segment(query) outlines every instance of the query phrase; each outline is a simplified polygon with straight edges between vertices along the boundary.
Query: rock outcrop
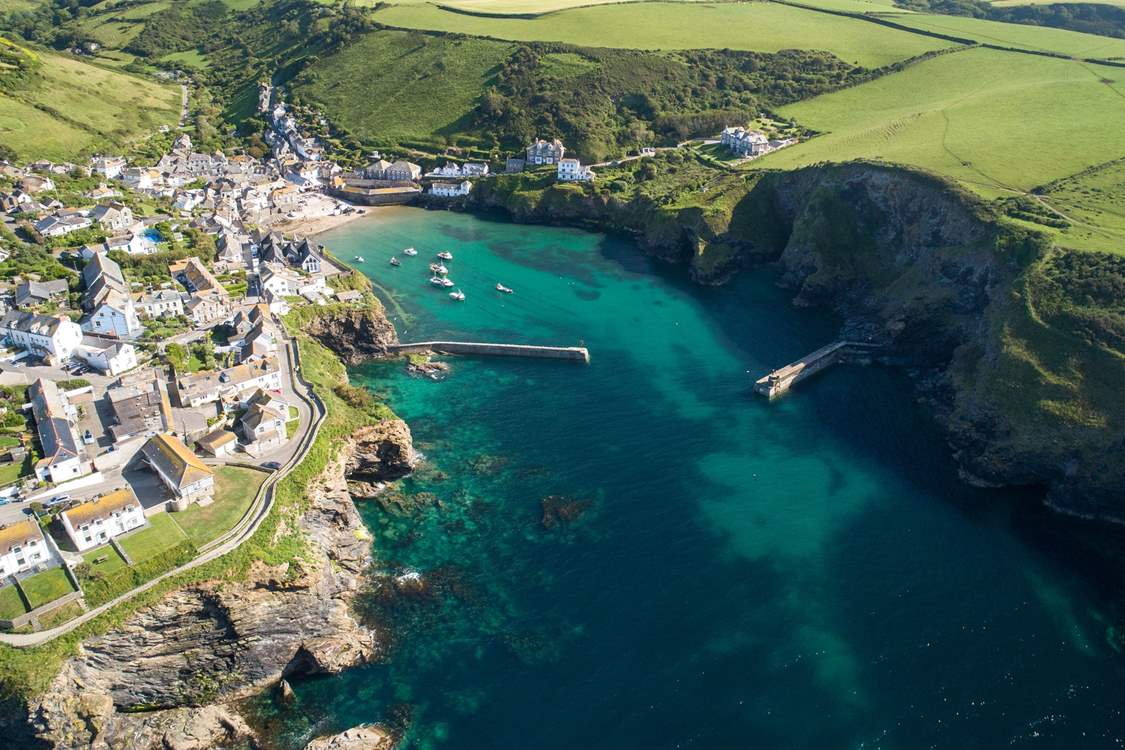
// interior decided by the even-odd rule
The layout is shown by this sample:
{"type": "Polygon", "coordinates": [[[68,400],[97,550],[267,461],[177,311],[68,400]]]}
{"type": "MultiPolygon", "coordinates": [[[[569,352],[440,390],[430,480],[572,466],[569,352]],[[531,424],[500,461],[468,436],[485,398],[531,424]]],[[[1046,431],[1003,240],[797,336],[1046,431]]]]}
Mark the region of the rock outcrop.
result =
{"type": "Polygon", "coordinates": [[[356,432],[353,438],[355,447],[345,467],[347,479],[358,482],[373,483],[396,480],[413,471],[418,462],[408,425],[400,419],[385,419],[373,425],[367,426],[356,432]]]}
{"type": "Polygon", "coordinates": [[[233,709],[236,700],[292,675],[338,672],[379,656],[381,639],[355,619],[350,608],[371,566],[370,537],[346,489],[345,469],[355,446],[348,444],[308,490],[309,508],[298,522],[309,542],[299,561],[271,568],[257,562],[243,582],[212,581],[175,591],[152,606],[134,613],[117,629],[83,643],[77,656],[68,661],[46,692],[31,707],[31,720],[41,738],[59,748],[203,749],[251,736],[251,730],[233,709]]]}
{"type": "Polygon", "coordinates": [[[314,739],[306,746],[305,750],[391,750],[395,745],[395,740],[391,732],[378,725],[370,724],[365,724],[344,731],[335,735],[314,739]]]}
{"type": "Polygon", "coordinates": [[[348,365],[355,365],[367,360],[387,354],[387,347],[398,342],[397,335],[393,325],[386,317],[381,305],[366,309],[346,308],[334,308],[314,317],[305,328],[305,332],[334,352],[348,365]]]}

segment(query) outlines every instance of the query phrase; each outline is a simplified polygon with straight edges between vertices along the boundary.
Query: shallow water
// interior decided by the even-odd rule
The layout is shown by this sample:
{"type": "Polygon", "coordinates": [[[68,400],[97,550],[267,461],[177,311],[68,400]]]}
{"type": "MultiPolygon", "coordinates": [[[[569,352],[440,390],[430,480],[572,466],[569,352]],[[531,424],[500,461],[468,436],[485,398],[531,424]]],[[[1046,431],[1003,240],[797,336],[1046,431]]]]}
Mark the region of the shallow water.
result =
{"type": "Polygon", "coordinates": [[[700,288],[642,257],[628,241],[580,231],[492,222],[457,214],[395,208],[333,231],[321,239],[343,259],[362,254],[404,341],[443,338],[589,346],[590,366],[544,361],[455,359],[450,377],[440,382],[410,378],[399,363],[358,367],[352,378],[381,393],[410,424],[429,466],[398,489],[431,502],[415,514],[397,515],[363,504],[382,570],[418,573],[430,583],[425,595],[371,596],[363,610],[394,633],[388,661],[334,677],[298,681],[296,707],[280,712],[263,699],[261,716],[287,748],[361,722],[410,718],[410,748],[872,748],[1119,747],[1125,731],[1118,695],[1122,672],[1099,591],[1050,551],[1015,530],[1030,496],[973,490],[958,483],[941,441],[912,403],[904,377],[879,368],[837,367],[772,404],[750,393],[753,376],[832,340],[835,327],[824,313],[796,310],[763,270],[720,289],[700,288]],[[455,253],[449,270],[468,300],[458,304],[427,284],[429,262],[441,248],[455,253]],[[580,518],[545,528],[540,503],[548,495],[582,503],[580,518]],[[386,259],[410,244],[421,252],[392,269],[386,259]],[[517,290],[509,297],[493,291],[497,280],[517,290]]]}

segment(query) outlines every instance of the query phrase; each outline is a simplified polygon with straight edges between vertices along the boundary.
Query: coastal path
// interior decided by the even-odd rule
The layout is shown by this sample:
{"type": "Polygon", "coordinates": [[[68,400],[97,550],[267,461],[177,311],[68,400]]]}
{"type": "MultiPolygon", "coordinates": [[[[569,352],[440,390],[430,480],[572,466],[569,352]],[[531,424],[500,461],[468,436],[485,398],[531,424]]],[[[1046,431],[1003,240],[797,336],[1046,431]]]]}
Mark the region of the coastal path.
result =
{"type": "Polygon", "coordinates": [[[281,468],[271,474],[261,486],[250,507],[236,526],[223,536],[205,545],[200,555],[187,563],[163,574],[57,627],[32,633],[0,633],[0,643],[16,647],[31,647],[43,644],[69,632],[168,579],[204,564],[235,550],[255,533],[272,508],[276,484],[301,462],[314,442],[327,414],[327,408],[300,372],[299,351],[295,341],[291,339],[286,343],[289,349],[289,368],[293,378],[294,392],[312,411],[314,418],[300,438],[300,447],[281,468]]]}

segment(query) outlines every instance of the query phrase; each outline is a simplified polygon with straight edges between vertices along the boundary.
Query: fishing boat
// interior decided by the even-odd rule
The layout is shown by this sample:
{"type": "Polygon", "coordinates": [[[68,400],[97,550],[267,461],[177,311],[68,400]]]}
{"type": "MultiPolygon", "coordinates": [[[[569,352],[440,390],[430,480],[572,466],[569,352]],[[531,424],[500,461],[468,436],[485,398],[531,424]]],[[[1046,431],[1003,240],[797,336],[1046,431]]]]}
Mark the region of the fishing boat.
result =
{"type": "Polygon", "coordinates": [[[402,253],[407,256],[415,256],[418,254],[416,249],[413,247],[408,247],[403,250],[402,253]]]}
{"type": "Polygon", "coordinates": [[[447,280],[437,276],[432,276],[429,281],[432,285],[440,287],[445,285],[445,283],[447,280]]]}
{"type": "Polygon", "coordinates": [[[448,288],[454,286],[454,282],[450,279],[446,277],[442,277],[442,283],[441,281],[443,287],[448,288]]]}
{"type": "Polygon", "coordinates": [[[465,295],[461,290],[457,290],[453,292],[450,292],[449,295],[453,300],[458,301],[462,301],[465,299],[465,295]]]}
{"type": "Polygon", "coordinates": [[[399,266],[400,262],[396,257],[392,256],[389,261],[390,265],[395,266],[399,266]]]}
{"type": "Polygon", "coordinates": [[[453,255],[447,251],[443,251],[436,254],[438,258],[444,261],[450,261],[453,259],[453,255]]]}
{"type": "Polygon", "coordinates": [[[496,283],[496,290],[502,293],[509,294],[515,293],[513,289],[507,287],[500,283],[496,283]]]}
{"type": "Polygon", "coordinates": [[[358,255],[353,258],[354,262],[360,263],[364,263],[364,258],[358,255]]]}

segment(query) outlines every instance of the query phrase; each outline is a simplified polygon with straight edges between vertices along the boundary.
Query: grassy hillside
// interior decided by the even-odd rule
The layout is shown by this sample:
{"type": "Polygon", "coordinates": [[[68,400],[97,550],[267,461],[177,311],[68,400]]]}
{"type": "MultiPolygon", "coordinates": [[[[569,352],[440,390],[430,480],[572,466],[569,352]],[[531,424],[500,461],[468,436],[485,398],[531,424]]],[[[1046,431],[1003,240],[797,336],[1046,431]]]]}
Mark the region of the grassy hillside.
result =
{"type": "Polygon", "coordinates": [[[337,124],[369,145],[387,149],[401,144],[433,150],[452,145],[492,152],[519,150],[535,136],[559,136],[586,161],[600,161],[646,145],[673,144],[690,136],[708,136],[730,122],[748,122],[764,109],[851,84],[867,75],[863,69],[852,67],[825,53],[791,51],[777,54],[714,50],[653,52],[578,47],[549,43],[522,44],[428,32],[383,30],[367,34],[338,52],[316,61],[293,80],[290,88],[302,102],[313,104],[337,124]],[[375,78],[366,75],[373,68],[387,72],[375,78]]]}
{"type": "Polygon", "coordinates": [[[487,18],[448,11],[432,5],[402,5],[385,7],[372,16],[377,22],[400,27],[443,30],[520,41],[558,41],[582,46],[642,49],[682,49],[705,48],[774,52],[785,49],[825,50],[845,61],[871,69],[948,46],[947,42],[862,21],[779,4],[762,2],[710,4],[653,2],[637,4],[607,5],[564,11],[533,19],[487,18]]]}
{"type": "Polygon", "coordinates": [[[986,197],[1000,197],[1012,191],[1024,191],[1121,156],[1125,151],[1125,69],[983,49],[970,49],[930,59],[867,83],[783,108],[781,113],[824,135],[756,161],[762,167],[785,168],[825,161],[877,158],[922,167],[954,178],[986,197]]]}
{"type": "Polygon", "coordinates": [[[322,107],[334,121],[364,139],[387,144],[402,140],[429,141],[468,131],[472,128],[469,118],[484,90],[491,84],[499,66],[513,50],[512,44],[472,39],[449,39],[408,32],[379,32],[370,34],[317,64],[296,82],[294,88],[302,97],[322,107]]]}
{"type": "Polygon", "coordinates": [[[61,55],[30,52],[34,57],[21,80],[9,82],[0,89],[0,141],[22,159],[46,158],[63,160],[105,149],[121,149],[163,125],[175,125],[180,114],[180,92],[178,87],[158,83],[61,55]]]}
{"type": "Polygon", "coordinates": [[[984,44],[1060,54],[1074,57],[1125,60],[1125,39],[1120,39],[1040,26],[1024,25],[957,16],[916,13],[908,15],[894,15],[895,22],[918,29],[964,38],[972,39],[984,44]]]}

